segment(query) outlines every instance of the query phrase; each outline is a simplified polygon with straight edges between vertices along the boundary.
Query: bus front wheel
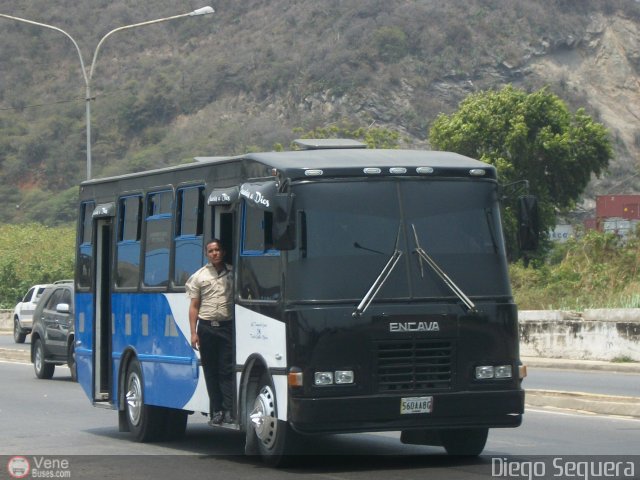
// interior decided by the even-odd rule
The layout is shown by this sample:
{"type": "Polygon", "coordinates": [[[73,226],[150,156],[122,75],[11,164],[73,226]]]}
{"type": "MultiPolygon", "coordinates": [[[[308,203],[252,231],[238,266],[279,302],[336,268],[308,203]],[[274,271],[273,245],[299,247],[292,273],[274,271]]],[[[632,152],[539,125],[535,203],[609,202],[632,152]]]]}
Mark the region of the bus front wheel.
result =
{"type": "Polygon", "coordinates": [[[139,362],[134,359],[129,365],[127,370],[125,386],[125,402],[124,406],[129,430],[133,435],[135,440],[139,442],[150,442],[160,439],[160,427],[162,423],[160,416],[160,411],[158,407],[151,406],[144,403],[144,386],[141,367],[139,362]]]}
{"type": "Polygon", "coordinates": [[[444,430],[440,432],[440,437],[447,454],[459,456],[478,456],[484,449],[488,435],[488,428],[475,428],[473,429],[466,429],[444,430]]]}
{"type": "Polygon", "coordinates": [[[295,433],[286,422],[278,419],[277,412],[277,402],[275,390],[268,374],[263,373],[259,382],[253,384],[249,390],[247,400],[247,442],[255,446],[256,453],[260,455],[264,463],[273,466],[281,466],[289,462],[295,442],[295,433]]]}

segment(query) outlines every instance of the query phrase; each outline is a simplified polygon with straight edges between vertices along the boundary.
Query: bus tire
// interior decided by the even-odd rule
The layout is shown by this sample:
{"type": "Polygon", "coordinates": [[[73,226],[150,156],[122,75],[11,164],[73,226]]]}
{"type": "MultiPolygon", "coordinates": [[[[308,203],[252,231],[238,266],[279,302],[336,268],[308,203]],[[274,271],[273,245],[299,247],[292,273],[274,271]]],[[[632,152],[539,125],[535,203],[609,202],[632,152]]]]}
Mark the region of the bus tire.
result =
{"type": "Polygon", "coordinates": [[[277,416],[277,401],[275,391],[269,375],[265,372],[261,376],[259,381],[249,386],[247,398],[247,417],[246,421],[247,437],[247,447],[259,454],[265,464],[272,466],[283,466],[291,461],[296,434],[285,421],[279,420],[277,416]]]}
{"type": "Polygon", "coordinates": [[[37,378],[42,379],[51,379],[54,373],[55,369],[55,364],[51,363],[46,363],[45,358],[44,348],[40,339],[36,339],[34,346],[33,360],[35,373],[37,378]]]}
{"type": "Polygon", "coordinates": [[[440,437],[443,445],[448,455],[465,456],[477,456],[481,454],[485,446],[488,435],[488,428],[474,428],[472,429],[466,429],[444,430],[440,432],[440,437]]]}
{"type": "Polygon", "coordinates": [[[125,392],[124,405],[127,423],[130,431],[133,435],[135,441],[143,443],[156,441],[160,439],[164,422],[163,421],[161,408],[144,404],[144,385],[140,363],[136,359],[132,359],[127,369],[125,384],[125,392]]]}

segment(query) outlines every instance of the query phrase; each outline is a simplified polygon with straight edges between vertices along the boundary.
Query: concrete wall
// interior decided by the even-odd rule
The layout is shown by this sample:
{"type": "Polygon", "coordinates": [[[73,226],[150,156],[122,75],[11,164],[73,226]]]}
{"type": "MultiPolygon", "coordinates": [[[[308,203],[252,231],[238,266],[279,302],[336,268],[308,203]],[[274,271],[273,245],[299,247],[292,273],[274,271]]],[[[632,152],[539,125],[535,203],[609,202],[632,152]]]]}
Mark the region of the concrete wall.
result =
{"type": "MultiPolygon", "coordinates": [[[[572,359],[577,360],[611,360],[616,358],[627,357],[635,361],[640,361],[640,309],[621,309],[615,310],[593,309],[580,313],[561,311],[519,311],[520,333],[520,352],[522,356],[572,359]]],[[[0,310],[0,330],[13,330],[12,316],[13,310],[0,310]]]]}
{"type": "Polygon", "coordinates": [[[591,309],[580,313],[561,311],[519,311],[520,333],[520,354],[524,356],[558,358],[582,360],[611,360],[624,357],[640,362],[640,309],[591,309]]]}
{"type": "Polygon", "coordinates": [[[9,329],[13,330],[13,326],[12,319],[13,310],[0,309],[0,330],[5,330],[9,329]]]}

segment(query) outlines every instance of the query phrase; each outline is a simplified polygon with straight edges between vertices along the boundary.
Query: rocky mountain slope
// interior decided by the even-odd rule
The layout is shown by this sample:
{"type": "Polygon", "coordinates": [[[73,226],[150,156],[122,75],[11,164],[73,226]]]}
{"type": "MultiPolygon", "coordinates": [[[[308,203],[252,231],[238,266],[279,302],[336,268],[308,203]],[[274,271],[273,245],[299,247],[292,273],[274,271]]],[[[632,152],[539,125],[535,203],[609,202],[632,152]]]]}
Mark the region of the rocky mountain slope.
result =
{"type": "MultiPolygon", "coordinates": [[[[241,2],[212,3],[217,12],[211,18],[182,20],[115,35],[102,48],[93,84],[92,117],[94,171],[98,177],[189,161],[193,156],[238,154],[252,149],[271,149],[277,142],[286,146],[299,132],[330,124],[373,125],[400,131],[406,146],[428,148],[429,123],[441,112],[452,112],[467,94],[510,84],[529,90],[548,87],[575,109],[583,107],[611,130],[616,153],[607,176],[592,183],[586,195],[639,191],[640,116],[640,3],[635,0],[452,0],[448,2],[392,0],[249,0],[241,2]]],[[[73,218],[75,187],[85,177],[84,88],[75,51],[62,35],[0,18],[0,220],[13,222],[35,220],[53,223],[73,218]]],[[[70,12],[60,3],[31,0],[0,0],[0,12],[64,27],[79,42],[88,64],[98,39],[114,27],[187,11],[202,6],[201,2],[95,0],[76,4],[70,12]]]]}

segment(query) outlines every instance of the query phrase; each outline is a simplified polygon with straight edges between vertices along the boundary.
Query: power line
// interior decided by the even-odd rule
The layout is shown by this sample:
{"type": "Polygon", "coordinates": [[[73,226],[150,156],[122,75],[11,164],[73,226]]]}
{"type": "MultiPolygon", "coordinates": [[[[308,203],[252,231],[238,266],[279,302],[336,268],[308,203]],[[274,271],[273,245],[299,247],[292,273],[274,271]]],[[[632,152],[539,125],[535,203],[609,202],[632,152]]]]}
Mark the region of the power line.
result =
{"type": "MultiPolygon", "coordinates": [[[[84,97],[79,97],[71,99],[54,101],[52,102],[35,104],[18,107],[6,107],[0,108],[0,111],[20,111],[29,108],[36,108],[56,105],[61,104],[73,103],[78,102],[84,102],[86,101],[84,97]]],[[[95,102],[98,98],[108,98],[120,96],[127,92],[131,92],[134,90],[131,88],[123,88],[121,89],[115,89],[115,91],[111,93],[99,95],[100,96],[94,95],[92,96],[91,100],[95,102]]]]}

